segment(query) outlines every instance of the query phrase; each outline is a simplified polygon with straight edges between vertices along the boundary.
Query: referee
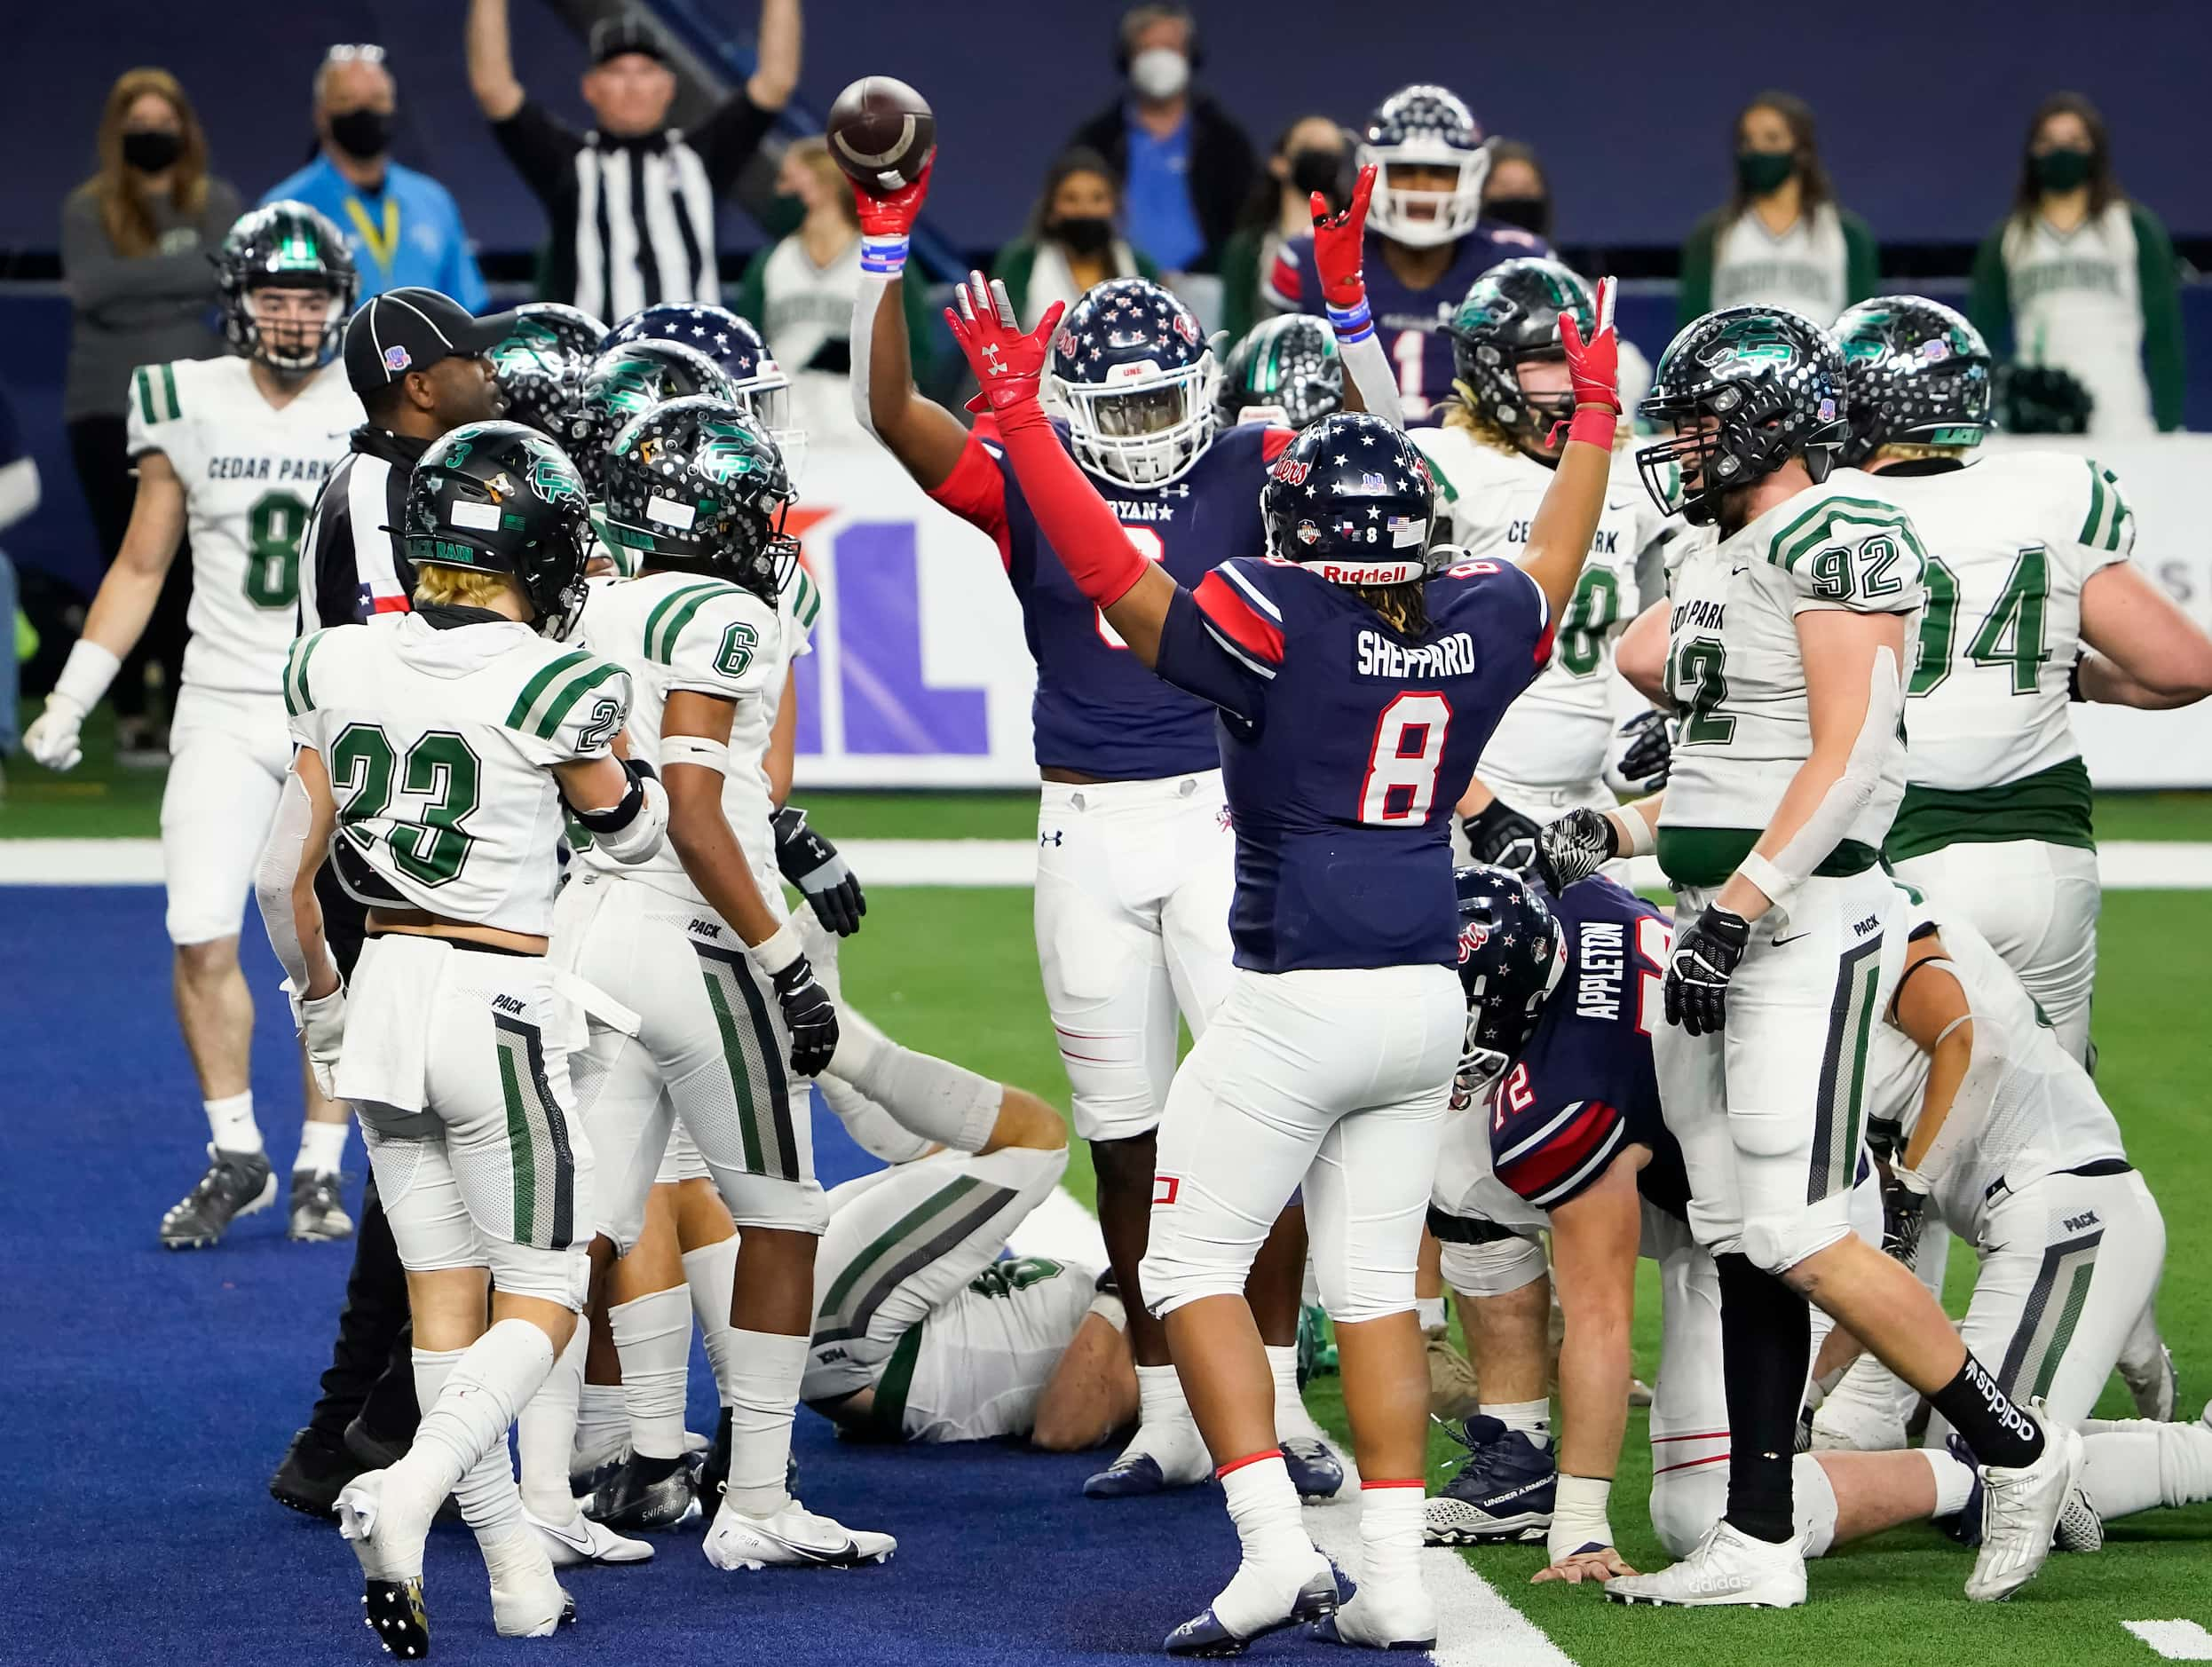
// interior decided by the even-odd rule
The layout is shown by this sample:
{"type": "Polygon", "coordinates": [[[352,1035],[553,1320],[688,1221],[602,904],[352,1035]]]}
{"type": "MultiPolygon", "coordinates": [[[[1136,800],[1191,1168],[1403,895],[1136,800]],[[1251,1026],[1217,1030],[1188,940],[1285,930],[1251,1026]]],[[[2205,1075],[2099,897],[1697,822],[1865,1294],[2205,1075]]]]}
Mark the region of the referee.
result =
{"type": "MultiPolygon", "coordinates": [[[[496,417],[503,406],[486,353],[510,331],[513,314],[478,319],[437,290],[407,287],[373,297],[348,322],[343,355],[349,382],[367,415],[320,493],[303,542],[299,572],[301,631],[360,622],[375,613],[407,611],[415,580],[399,533],[407,482],[428,446],[456,426],[496,417]]],[[[298,1431],[268,1487],[278,1501],[312,1515],[331,1516],[338,1492],[362,1471],[388,1465],[406,1451],[419,1416],[413,1383],[411,1326],[406,1277],[371,1173],[332,1354],[309,1425],[298,1431]]],[[[361,944],[367,911],[340,887],[328,864],[315,878],[331,950],[343,976],[350,980],[361,944]]]]}
{"type": "Polygon", "coordinates": [[[589,35],[590,67],[581,83],[596,124],[580,135],[525,91],[512,70],[508,0],[471,0],[465,37],[471,88],[502,147],[551,217],[550,248],[541,281],[541,296],[617,323],[645,306],[665,302],[715,304],[721,300],[715,246],[715,205],[758,149],[796,84],[800,61],[800,0],[762,0],[755,71],[693,131],[667,125],[678,85],[663,42],[646,20],[626,13],[600,20],[589,35]]]}

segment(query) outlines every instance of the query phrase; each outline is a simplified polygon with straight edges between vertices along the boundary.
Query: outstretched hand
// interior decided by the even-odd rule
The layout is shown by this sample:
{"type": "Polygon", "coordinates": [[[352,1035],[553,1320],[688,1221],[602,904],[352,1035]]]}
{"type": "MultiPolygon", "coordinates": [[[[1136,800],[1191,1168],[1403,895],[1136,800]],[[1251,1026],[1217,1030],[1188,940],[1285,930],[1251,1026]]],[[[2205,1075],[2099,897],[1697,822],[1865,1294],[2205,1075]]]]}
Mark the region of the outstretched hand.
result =
{"type": "Polygon", "coordinates": [[[934,162],[934,155],[911,184],[881,196],[869,191],[857,181],[849,181],[853,191],[858,226],[864,236],[873,238],[908,237],[924,206],[934,162]]]}
{"type": "Polygon", "coordinates": [[[1313,192],[1310,196],[1315,255],[1325,304],[1342,311],[1358,306],[1365,296],[1362,266],[1365,219],[1378,170],[1373,163],[1361,167],[1347,207],[1332,214],[1323,193],[1313,192]]]}
{"type": "Polygon", "coordinates": [[[1037,402],[1042,373],[1066,304],[1054,303],[1034,332],[1022,333],[1004,283],[973,271],[956,291],[956,306],[945,309],[945,319],[979,384],[979,394],[968,402],[970,411],[1002,414],[1037,402]]]}
{"type": "Polygon", "coordinates": [[[1531,1578],[1531,1584],[1559,1581],[1578,1584],[1588,1579],[1600,1584],[1611,1578],[1635,1575],[1638,1571],[1625,1562],[1615,1548],[1608,1546],[1570,1555],[1537,1571],[1531,1578]]]}
{"type": "Polygon", "coordinates": [[[1618,388],[1618,341],[1614,321],[1616,279],[1601,278],[1596,287],[1592,335],[1585,341],[1572,311],[1561,311],[1559,320],[1562,346],[1569,373],[1575,406],[1600,406],[1618,415],[1622,408],[1618,388]]]}

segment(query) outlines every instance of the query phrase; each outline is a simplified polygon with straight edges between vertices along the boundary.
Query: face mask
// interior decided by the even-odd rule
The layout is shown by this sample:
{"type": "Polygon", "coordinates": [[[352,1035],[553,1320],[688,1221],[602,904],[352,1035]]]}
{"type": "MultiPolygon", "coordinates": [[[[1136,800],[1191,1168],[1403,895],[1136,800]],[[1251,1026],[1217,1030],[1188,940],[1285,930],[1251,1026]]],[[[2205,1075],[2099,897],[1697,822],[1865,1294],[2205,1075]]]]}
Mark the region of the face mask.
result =
{"type": "Polygon", "coordinates": [[[1104,217],[1063,217],[1055,220],[1046,228],[1047,235],[1063,243],[1072,252],[1079,256],[1091,257],[1102,253],[1109,248],[1113,237],[1113,223],[1104,217]]]}
{"type": "Polygon", "coordinates": [[[1295,151],[1290,158],[1290,178],[1292,185],[1302,195],[1319,191],[1334,201],[1340,186],[1343,169],[1343,155],[1338,151],[1315,148],[1295,151]]]}
{"type": "Polygon", "coordinates": [[[382,155],[389,149],[392,122],[391,114],[366,107],[334,115],[329,119],[330,136],[334,143],[349,156],[362,162],[382,155]]]}
{"type": "Polygon", "coordinates": [[[2036,182],[2042,190],[2054,193],[2069,192],[2085,184],[2091,171],[2092,153],[2076,148],[2060,148],[2034,157],[2034,172],[2036,182]]]}
{"type": "Polygon", "coordinates": [[[1738,181],[1744,191],[1751,196],[1765,197],[1780,189],[1796,173],[1797,162],[1793,153],[1742,151],[1736,154],[1735,164],[1738,181]]]}
{"type": "Polygon", "coordinates": [[[1542,197],[1500,197],[1489,200],[1482,206],[1482,213],[1487,217],[1540,236],[1546,234],[1550,217],[1548,200],[1542,197]]]}
{"type": "Polygon", "coordinates": [[[1189,67],[1185,55],[1172,49],[1153,47],[1135,55],[1130,63],[1128,73],[1132,86],[1142,98],[1157,100],[1170,99],[1183,91],[1189,83],[1189,67]]]}
{"type": "Polygon", "coordinates": [[[182,140],[178,134],[162,130],[125,131],[122,143],[122,155],[127,166],[140,172],[159,173],[173,165],[181,154],[182,140]]]}

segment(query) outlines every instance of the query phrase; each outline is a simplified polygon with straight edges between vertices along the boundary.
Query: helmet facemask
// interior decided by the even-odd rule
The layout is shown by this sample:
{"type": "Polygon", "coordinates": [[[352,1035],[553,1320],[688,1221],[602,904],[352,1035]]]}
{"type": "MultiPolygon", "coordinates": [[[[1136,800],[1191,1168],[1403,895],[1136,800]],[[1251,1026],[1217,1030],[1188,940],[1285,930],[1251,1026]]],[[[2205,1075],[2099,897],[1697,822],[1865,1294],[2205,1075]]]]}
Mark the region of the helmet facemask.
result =
{"type": "Polygon", "coordinates": [[[1439,136],[1414,135],[1397,144],[1363,144],[1357,152],[1360,164],[1374,164],[1379,171],[1367,220],[1375,232],[1410,247],[1438,247],[1473,233],[1481,215],[1482,190],[1491,161],[1487,146],[1469,150],[1451,145],[1439,136]],[[1408,168],[1436,169],[1452,176],[1450,184],[1412,183],[1403,178],[1408,168]]]}
{"type": "Polygon", "coordinates": [[[735,402],[775,443],[782,457],[786,476],[795,488],[801,477],[808,453],[809,431],[794,423],[792,391],[788,378],[772,360],[763,361],[759,374],[752,379],[735,382],[735,402]]]}
{"type": "Polygon", "coordinates": [[[1080,463],[1132,486],[1150,487],[1169,484],[1190,470],[1211,441],[1216,430],[1217,364],[1209,349],[1190,364],[1163,369],[1151,360],[1112,367],[1104,383],[1076,383],[1055,374],[1051,379],[1052,389],[1070,424],[1071,448],[1080,463]]]}
{"type": "MultiPolygon", "coordinates": [[[[1692,525],[1718,525],[1724,496],[1776,470],[1801,448],[1784,426],[1786,401],[1772,385],[1757,381],[1733,381],[1707,385],[1679,395],[1655,394],[1642,403],[1641,415],[1672,432],[1675,438],[1637,450],[1638,470],[1648,494],[1664,515],[1679,514],[1692,525]]],[[[1802,447],[1805,466],[1815,485],[1827,478],[1836,454],[1831,446],[1802,447]]]]}
{"type": "Polygon", "coordinates": [[[245,286],[238,302],[239,329],[250,356],[280,373],[296,375],[312,371],[334,357],[346,318],[345,301],[336,286],[326,280],[273,279],[245,286]]]}

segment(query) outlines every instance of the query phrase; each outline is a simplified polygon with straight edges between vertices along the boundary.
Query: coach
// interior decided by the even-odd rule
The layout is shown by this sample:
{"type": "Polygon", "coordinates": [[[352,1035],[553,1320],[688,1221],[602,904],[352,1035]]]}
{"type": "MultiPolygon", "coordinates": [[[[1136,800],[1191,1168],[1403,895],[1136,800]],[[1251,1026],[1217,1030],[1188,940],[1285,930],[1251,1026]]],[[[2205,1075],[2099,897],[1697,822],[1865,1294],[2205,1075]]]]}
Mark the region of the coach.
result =
{"type": "Polygon", "coordinates": [[[471,0],[465,38],[470,85],[502,146],[552,219],[549,253],[540,294],[615,322],[657,302],[719,303],[715,206],[759,147],[797,83],[800,58],[800,0],[762,0],[755,72],[692,132],[666,124],[678,87],[663,42],[645,20],[625,14],[602,19],[589,36],[591,67],[582,79],[582,93],[596,121],[580,135],[525,92],[513,72],[507,0],[471,0]]]}

